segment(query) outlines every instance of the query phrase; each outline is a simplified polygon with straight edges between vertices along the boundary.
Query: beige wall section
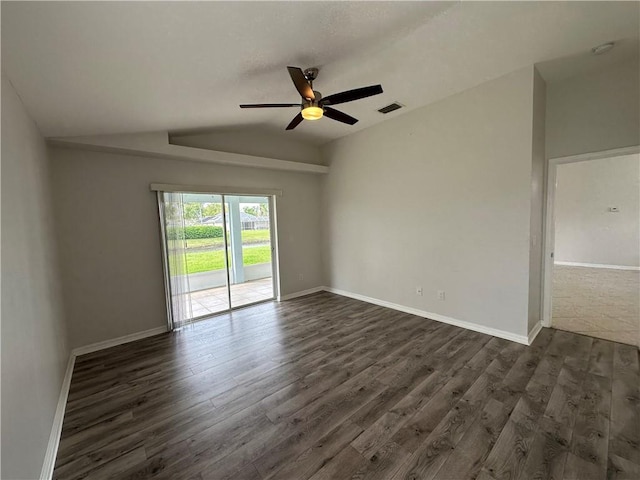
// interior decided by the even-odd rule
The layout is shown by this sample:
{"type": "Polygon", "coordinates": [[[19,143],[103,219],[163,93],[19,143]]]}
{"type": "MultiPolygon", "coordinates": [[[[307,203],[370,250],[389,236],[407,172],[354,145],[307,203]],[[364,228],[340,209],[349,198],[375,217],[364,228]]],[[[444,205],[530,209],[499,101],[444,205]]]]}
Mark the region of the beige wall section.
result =
{"type": "Polygon", "coordinates": [[[328,280],[332,287],[520,335],[528,334],[529,262],[529,236],[531,204],[533,89],[533,67],[528,67],[334,142],[324,148],[331,165],[324,193],[326,213],[324,248],[328,280]],[[437,300],[437,289],[446,291],[446,301],[437,300]],[[416,295],[416,285],[424,288],[423,296],[416,295]]]}
{"type": "Polygon", "coordinates": [[[532,159],[531,190],[530,239],[529,268],[529,317],[528,328],[530,332],[542,319],[542,285],[544,236],[543,231],[544,219],[543,215],[545,200],[545,178],[547,162],[545,155],[545,121],[546,99],[546,83],[537,70],[534,67],[533,102],[532,159]]]}
{"type": "Polygon", "coordinates": [[[547,157],[552,158],[584,153],[601,151],[640,144],[640,70],[637,58],[603,70],[573,77],[556,82],[550,82],[547,86],[547,114],[546,121],[547,157]]]}
{"type": "Polygon", "coordinates": [[[77,347],[166,325],[165,305],[158,215],[155,193],[149,190],[150,183],[227,186],[283,189],[283,196],[277,198],[278,233],[280,256],[282,295],[323,285],[320,251],[320,175],[316,175],[222,166],[196,162],[149,158],[72,149],[51,148],[55,197],[62,267],[62,279],[70,328],[71,347],[77,347]],[[299,274],[303,274],[304,280],[299,281],[299,274]]]}
{"type": "Polygon", "coordinates": [[[557,184],[555,198],[555,255],[556,261],[640,267],[640,156],[636,154],[619,157],[559,165],[557,169],[557,184]],[[617,207],[620,212],[614,213],[607,210],[611,207],[617,207]]]}
{"type": "Polygon", "coordinates": [[[1,185],[2,207],[2,287],[1,300],[2,320],[1,361],[2,391],[1,435],[2,465],[1,477],[8,479],[36,479],[40,475],[69,355],[66,339],[66,330],[62,307],[54,239],[53,211],[49,185],[49,169],[46,146],[35,124],[27,114],[9,81],[2,76],[2,178],[1,185]]]}
{"type": "MultiPolygon", "coordinates": [[[[177,145],[250,155],[300,162],[304,163],[323,164],[323,159],[317,146],[297,140],[298,136],[289,132],[284,132],[284,125],[283,132],[268,132],[236,130],[227,130],[195,134],[170,135],[169,142],[177,145]]],[[[297,110],[293,109],[292,118],[297,110]]]]}

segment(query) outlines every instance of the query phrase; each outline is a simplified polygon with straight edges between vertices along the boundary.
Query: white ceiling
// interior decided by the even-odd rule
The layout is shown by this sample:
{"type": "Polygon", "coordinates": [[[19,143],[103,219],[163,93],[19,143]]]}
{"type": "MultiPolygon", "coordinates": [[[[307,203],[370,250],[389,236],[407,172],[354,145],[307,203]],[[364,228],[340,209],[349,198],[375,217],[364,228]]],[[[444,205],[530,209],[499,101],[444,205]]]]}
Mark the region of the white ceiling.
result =
{"type": "Polygon", "coordinates": [[[638,42],[640,3],[627,2],[203,2],[2,2],[2,66],[45,136],[69,136],[163,130],[178,131],[226,128],[271,130],[318,145],[400,114],[403,110],[383,117],[376,109],[396,100],[413,109],[525,66],[560,57],[581,55],[593,46],[611,40],[638,42]],[[286,71],[286,65],[320,67],[320,75],[313,87],[325,94],[381,82],[385,94],[340,106],[343,111],[361,119],[353,128],[327,119],[316,122],[305,122],[292,132],[283,131],[297,109],[239,110],[238,103],[295,102],[299,99],[286,71]]]}
{"type": "Polygon", "coordinates": [[[546,61],[536,64],[537,69],[547,82],[557,82],[573,76],[586,74],[596,71],[600,71],[624,62],[633,62],[638,63],[640,60],[640,43],[637,38],[625,38],[616,41],[614,48],[605,54],[597,55],[593,55],[590,49],[571,55],[558,58],[546,61]]]}

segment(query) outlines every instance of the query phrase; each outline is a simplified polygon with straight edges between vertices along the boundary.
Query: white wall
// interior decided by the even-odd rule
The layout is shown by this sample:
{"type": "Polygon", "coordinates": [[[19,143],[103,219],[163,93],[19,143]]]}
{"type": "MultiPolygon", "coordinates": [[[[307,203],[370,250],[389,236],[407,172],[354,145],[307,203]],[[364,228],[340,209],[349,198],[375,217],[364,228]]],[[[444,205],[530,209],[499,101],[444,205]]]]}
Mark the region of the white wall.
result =
{"type": "Polygon", "coordinates": [[[545,152],[545,121],[546,99],[546,83],[537,70],[534,70],[533,109],[532,154],[531,197],[530,230],[529,279],[529,318],[528,327],[530,332],[542,318],[542,290],[544,233],[543,231],[544,219],[543,215],[545,202],[545,178],[547,163],[545,152]]]}
{"type": "Polygon", "coordinates": [[[576,76],[556,82],[549,82],[547,86],[547,111],[546,124],[547,158],[551,158],[591,152],[601,151],[640,144],[640,68],[636,58],[613,67],[583,75],[576,76]]]}
{"type": "Polygon", "coordinates": [[[325,236],[324,247],[327,278],[331,287],[519,335],[528,334],[529,271],[530,267],[529,237],[532,195],[533,67],[528,67],[331,143],[324,149],[331,166],[325,185],[325,236]],[[446,301],[437,300],[436,290],[446,290],[446,301]],[[423,286],[424,296],[416,296],[416,286],[423,286]]]}
{"type": "Polygon", "coordinates": [[[188,161],[150,158],[73,149],[51,148],[55,205],[58,227],[63,286],[72,348],[166,325],[165,303],[156,195],[148,189],[151,182],[177,184],[282,189],[284,194],[276,199],[277,227],[281,266],[281,291],[284,295],[323,285],[320,240],[320,175],[224,166],[188,161]]]}
{"type": "Polygon", "coordinates": [[[2,335],[1,342],[2,410],[1,414],[2,452],[2,464],[1,477],[8,479],[32,479],[39,478],[69,355],[62,307],[54,239],[48,163],[46,146],[35,124],[28,115],[9,81],[2,76],[2,236],[1,240],[2,268],[2,335]]]}
{"type": "Polygon", "coordinates": [[[559,165],[557,169],[557,183],[555,201],[555,255],[556,261],[640,267],[640,155],[628,155],[628,156],[559,165]],[[608,212],[609,207],[619,207],[619,213],[608,212]]]}

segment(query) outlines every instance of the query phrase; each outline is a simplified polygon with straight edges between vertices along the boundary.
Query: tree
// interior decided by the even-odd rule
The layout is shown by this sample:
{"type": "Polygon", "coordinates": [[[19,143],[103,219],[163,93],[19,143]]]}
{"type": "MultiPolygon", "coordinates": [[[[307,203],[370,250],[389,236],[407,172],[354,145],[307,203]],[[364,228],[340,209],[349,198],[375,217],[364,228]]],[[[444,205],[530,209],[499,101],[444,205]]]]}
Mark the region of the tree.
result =
{"type": "Polygon", "coordinates": [[[248,214],[252,215],[257,216],[256,207],[254,206],[248,207],[250,206],[245,206],[244,208],[243,206],[243,211],[248,214]]]}
{"type": "Polygon", "coordinates": [[[184,203],[183,207],[185,220],[196,222],[200,222],[202,218],[202,204],[195,202],[190,202],[188,203],[184,203]]]}
{"type": "Polygon", "coordinates": [[[176,223],[179,219],[178,210],[178,205],[174,202],[166,202],[164,208],[165,216],[168,223],[176,223]]]}
{"type": "Polygon", "coordinates": [[[203,216],[207,217],[211,217],[220,214],[222,210],[221,204],[219,203],[205,203],[202,207],[202,212],[203,216]]]}
{"type": "Polygon", "coordinates": [[[242,208],[244,212],[258,217],[268,217],[268,205],[264,203],[261,203],[250,207],[246,206],[242,208]]]}

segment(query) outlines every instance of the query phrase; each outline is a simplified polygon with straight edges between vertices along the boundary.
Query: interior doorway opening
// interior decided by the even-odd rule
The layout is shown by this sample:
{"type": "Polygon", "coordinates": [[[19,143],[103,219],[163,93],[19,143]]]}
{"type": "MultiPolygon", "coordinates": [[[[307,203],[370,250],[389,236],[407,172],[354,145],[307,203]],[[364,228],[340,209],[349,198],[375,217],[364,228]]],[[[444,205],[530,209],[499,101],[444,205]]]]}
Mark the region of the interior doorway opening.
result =
{"type": "Polygon", "coordinates": [[[175,329],[194,321],[203,319],[222,312],[275,299],[276,293],[276,266],[273,220],[274,201],[272,196],[177,192],[158,192],[162,230],[167,306],[170,328],[175,329]]]}
{"type": "Polygon", "coordinates": [[[545,325],[598,338],[640,346],[640,156],[636,148],[550,160],[549,169],[547,224],[547,252],[545,264],[545,325]]]}

